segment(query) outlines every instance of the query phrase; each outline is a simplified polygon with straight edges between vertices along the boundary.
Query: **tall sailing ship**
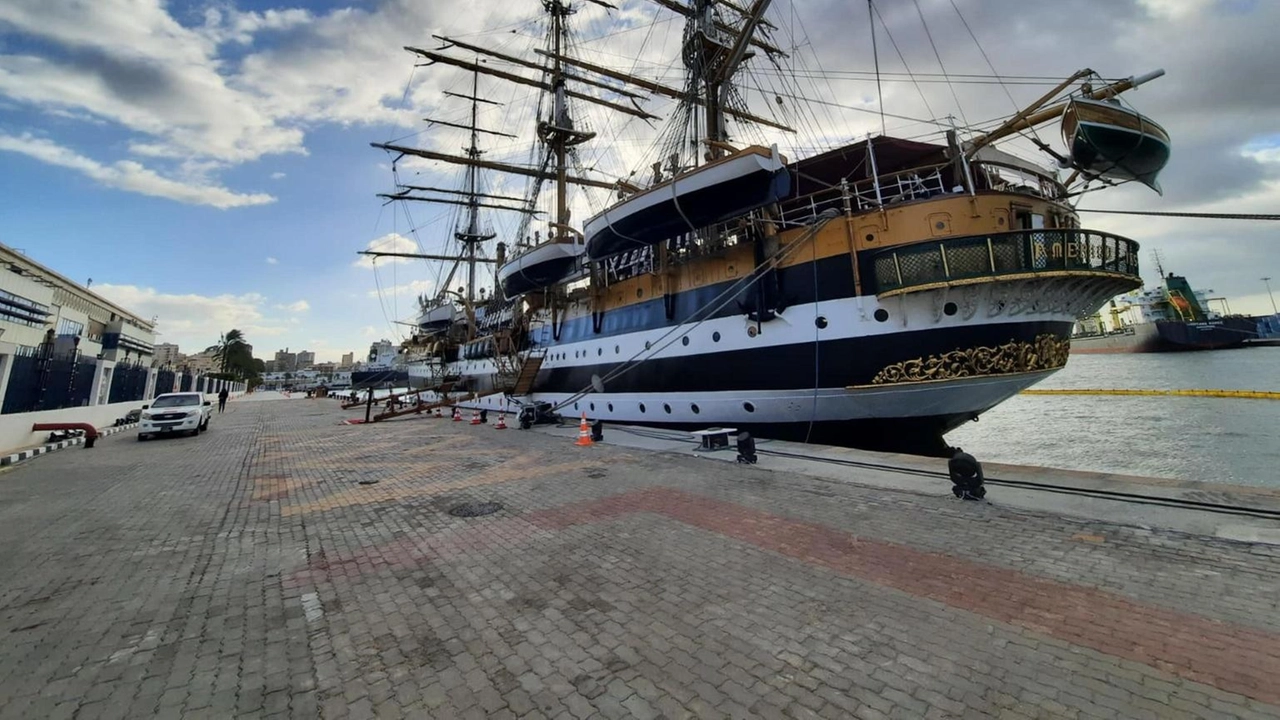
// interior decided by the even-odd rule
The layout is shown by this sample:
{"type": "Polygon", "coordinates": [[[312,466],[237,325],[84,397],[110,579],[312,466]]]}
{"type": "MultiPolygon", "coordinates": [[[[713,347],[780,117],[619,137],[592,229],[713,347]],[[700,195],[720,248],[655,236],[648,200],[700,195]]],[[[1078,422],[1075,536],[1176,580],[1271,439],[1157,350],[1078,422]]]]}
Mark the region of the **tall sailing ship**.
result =
{"type": "Polygon", "coordinates": [[[438,125],[466,130],[471,142],[461,155],[392,142],[373,145],[393,155],[461,165],[467,174],[459,191],[400,184],[388,200],[444,203],[462,207],[455,253],[416,256],[455,263],[438,295],[424,300],[414,335],[403,345],[415,383],[472,408],[495,410],[547,403],[558,413],[620,423],[687,428],[730,426],[770,436],[862,447],[940,454],[945,433],[1061,369],[1068,359],[1073,325],[1118,294],[1140,286],[1137,242],[1082,226],[1072,204],[1081,193],[1135,180],[1157,189],[1156,175],[1169,156],[1169,139],[1162,128],[1119,103],[1118,95],[1163,73],[1110,82],[1083,70],[984,133],[943,126],[934,142],[880,135],[790,158],[778,148],[797,135],[785,117],[801,117],[777,92],[775,108],[752,108],[735,80],[754,64],[781,81],[794,67],[762,0],[742,6],[728,0],[655,0],[661,11],[684,16],[679,59],[685,82],[675,87],[577,55],[571,20],[580,9],[608,19],[612,6],[600,0],[544,0],[546,42],[525,57],[442,36],[440,49],[407,48],[418,60],[470,73],[470,122],[438,125]],[[601,177],[589,159],[622,156],[585,121],[602,113],[631,118],[629,129],[655,127],[647,172],[601,177]],[[478,128],[479,78],[536,89],[539,98],[532,128],[478,128]],[[1002,144],[1050,122],[1063,122],[1065,151],[1034,139],[1059,167],[1049,170],[1001,148],[1002,144]],[[536,146],[526,164],[487,159],[477,143],[481,134],[510,137],[532,129],[536,146]],[[477,225],[481,210],[521,217],[517,230],[487,251],[496,234],[477,225]],[[478,190],[479,173],[527,182],[520,198],[478,190]],[[610,194],[591,213],[581,224],[570,215],[574,191],[610,194]],[[495,288],[486,298],[477,292],[477,265],[493,264],[495,288]],[[665,123],[644,108],[649,98],[670,104],[665,123]],[[466,287],[450,290],[457,269],[468,271],[466,287]]]}

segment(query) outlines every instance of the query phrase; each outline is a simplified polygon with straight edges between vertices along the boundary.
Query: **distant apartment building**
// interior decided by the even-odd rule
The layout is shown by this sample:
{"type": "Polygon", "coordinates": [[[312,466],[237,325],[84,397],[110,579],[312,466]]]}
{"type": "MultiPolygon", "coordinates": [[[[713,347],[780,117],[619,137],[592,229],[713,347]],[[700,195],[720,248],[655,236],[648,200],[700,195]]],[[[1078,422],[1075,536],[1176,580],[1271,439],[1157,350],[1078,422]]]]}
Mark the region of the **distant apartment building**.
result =
{"type": "Polygon", "coordinates": [[[168,343],[160,343],[155,345],[154,363],[157,367],[172,366],[179,366],[184,356],[180,353],[178,344],[168,343]]]}
{"type": "Polygon", "coordinates": [[[354,362],[354,352],[349,352],[342,355],[341,360],[339,367],[345,368],[349,368],[353,366],[354,362]]]}
{"type": "Polygon", "coordinates": [[[305,369],[314,366],[315,362],[315,353],[311,351],[299,351],[296,356],[296,367],[299,369],[305,369]]]}
{"type": "Polygon", "coordinates": [[[290,372],[296,370],[298,366],[296,353],[289,352],[288,348],[276,351],[274,358],[274,372],[290,372]]]}
{"type": "Polygon", "coordinates": [[[183,365],[188,372],[204,375],[221,372],[221,360],[217,357],[216,348],[209,348],[199,353],[185,357],[183,365]]]}

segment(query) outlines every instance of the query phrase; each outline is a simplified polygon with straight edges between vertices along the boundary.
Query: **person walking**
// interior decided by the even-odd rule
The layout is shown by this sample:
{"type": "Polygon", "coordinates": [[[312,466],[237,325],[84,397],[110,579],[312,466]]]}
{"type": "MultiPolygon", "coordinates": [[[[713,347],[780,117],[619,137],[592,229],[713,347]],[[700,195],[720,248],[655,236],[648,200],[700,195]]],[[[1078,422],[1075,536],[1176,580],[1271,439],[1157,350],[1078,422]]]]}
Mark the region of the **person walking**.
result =
{"type": "Polygon", "coordinates": [[[219,413],[223,413],[229,394],[227,388],[223,387],[218,394],[218,409],[219,413]]]}

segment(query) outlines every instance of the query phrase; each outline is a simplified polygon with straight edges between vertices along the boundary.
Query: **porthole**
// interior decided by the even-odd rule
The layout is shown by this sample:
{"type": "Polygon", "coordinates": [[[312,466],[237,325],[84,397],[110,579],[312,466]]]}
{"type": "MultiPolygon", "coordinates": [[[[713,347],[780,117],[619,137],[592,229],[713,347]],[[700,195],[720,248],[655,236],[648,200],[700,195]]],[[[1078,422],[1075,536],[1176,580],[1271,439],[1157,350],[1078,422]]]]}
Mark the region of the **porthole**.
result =
{"type": "Polygon", "coordinates": [[[750,326],[747,330],[748,336],[753,338],[757,336],[758,332],[757,328],[754,326],[750,326]]]}
{"type": "Polygon", "coordinates": [[[1005,219],[1002,217],[998,217],[997,220],[997,225],[1003,226],[1005,223],[1005,219]]]}
{"type": "Polygon", "coordinates": [[[694,414],[698,414],[700,413],[700,409],[698,405],[696,404],[691,404],[691,410],[694,414]]]}
{"type": "Polygon", "coordinates": [[[823,316],[818,316],[815,320],[815,326],[820,329],[825,329],[828,325],[827,319],[823,316]]]}
{"type": "Polygon", "coordinates": [[[935,223],[935,228],[938,230],[942,230],[946,228],[946,223],[942,221],[939,221],[935,223]]]}
{"type": "Polygon", "coordinates": [[[874,234],[869,233],[865,236],[865,240],[868,242],[874,242],[875,238],[874,234]]]}
{"type": "Polygon", "coordinates": [[[615,346],[615,354],[620,354],[620,346],[616,345],[615,346]]]}
{"type": "Polygon", "coordinates": [[[746,412],[751,413],[755,412],[755,407],[753,403],[749,402],[743,402],[743,408],[746,412]]]}
{"type": "Polygon", "coordinates": [[[614,409],[612,403],[607,403],[607,408],[609,412],[613,412],[614,409]]]}
{"type": "Polygon", "coordinates": [[[644,403],[639,403],[638,408],[639,406],[639,410],[642,414],[646,412],[646,407],[644,403]]]}
{"type": "Polygon", "coordinates": [[[874,315],[875,319],[879,322],[884,322],[888,320],[889,316],[888,312],[884,308],[880,308],[875,311],[874,315]]]}
{"type": "Polygon", "coordinates": [[[594,412],[595,410],[595,406],[593,402],[589,404],[589,407],[590,411],[594,412]]]}
{"type": "Polygon", "coordinates": [[[574,407],[575,410],[579,410],[579,403],[575,402],[574,407]]]}
{"type": "Polygon", "coordinates": [[[956,314],[958,310],[958,306],[953,302],[946,302],[943,308],[943,312],[948,316],[952,316],[956,314]]]}
{"type": "Polygon", "coordinates": [[[670,414],[671,412],[671,408],[669,404],[664,403],[663,408],[665,413],[670,414]]]}
{"type": "Polygon", "coordinates": [[[651,347],[651,342],[646,340],[645,345],[645,350],[649,350],[651,347]]]}
{"type": "Polygon", "coordinates": [[[642,298],[643,296],[643,289],[641,288],[637,288],[636,291],[636,297],[638,298],[642,298]]]}
{"type": "Polygon", "coordinates": [[[687,335],[683,337],[682,338],[682,345],[687,346],[689,345],[690,341],[689,337],[687,335]]]}
{"type": "Polygon", "coordinates": [[[719,342],[721,339],[721,334],[717,331],[712,333],[712,338],[713,342],[719,342]]]}
{"type": "Polygon", "coordinates": [[[603,352],[603,348],[598,348],[597,351],[598,356],[602,356],[603,352]]]}

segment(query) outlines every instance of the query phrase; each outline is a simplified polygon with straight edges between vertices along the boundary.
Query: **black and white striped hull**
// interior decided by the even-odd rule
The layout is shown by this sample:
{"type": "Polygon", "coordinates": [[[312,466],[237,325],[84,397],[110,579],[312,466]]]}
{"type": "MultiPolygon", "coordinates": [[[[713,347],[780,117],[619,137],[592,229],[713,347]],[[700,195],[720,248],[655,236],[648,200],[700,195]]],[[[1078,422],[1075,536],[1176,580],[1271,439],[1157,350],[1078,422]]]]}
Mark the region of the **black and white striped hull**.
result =
{"type": "MultiPolygon", "coordinates": [[[[560,413],[611,422],[680,428],[737,427],[767,436],[862,447],[927,452],[941,451],[941,435],[1050,375],[1057,367],[1017,372],[942,374],[936,378],[887,383],[881,373],[890,366],[977,348],[994,348],[1011,343],[1031,344],[1046,334],[1062,341],[1069,337],[1076,317],[1106,297],[1086,297],[1065,277],[956,289],[941,289],[878,301],[874,298],[844,298],[791,306],[772,321],[758,323],[741,314],[717,317],[701,322],[546,345],[547,354],[532,395],[518,400],[561,404],[560,413]],[[594,376],[603,381],[603,392],[592,391],[594,376]]],[[[463,406],[495,410],[517,406],[493,392],[496,366],[488,359],[457,362],[452,368],[483,396],[463,406]]]]}

